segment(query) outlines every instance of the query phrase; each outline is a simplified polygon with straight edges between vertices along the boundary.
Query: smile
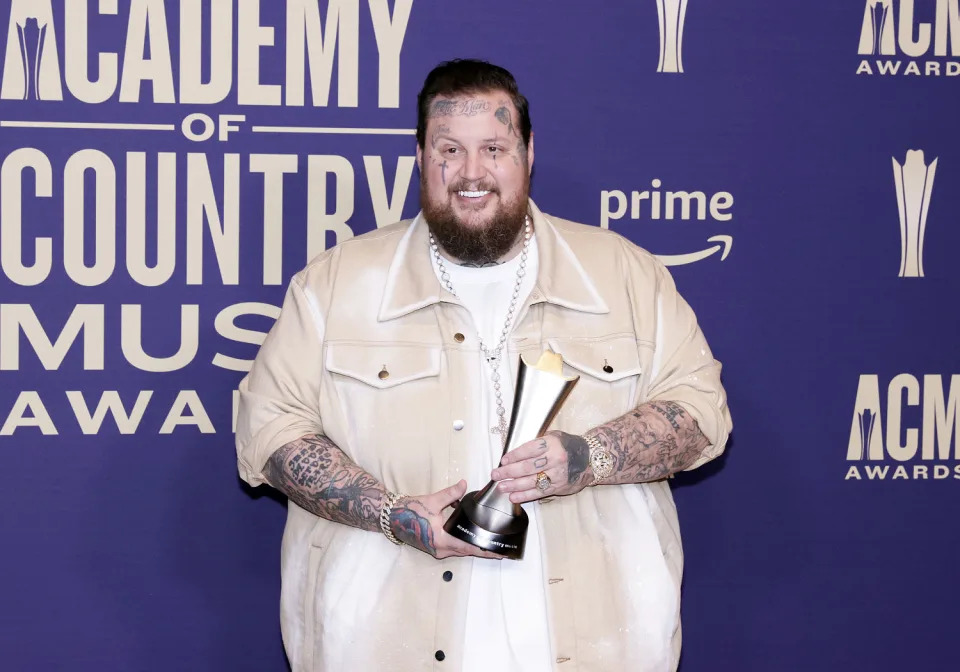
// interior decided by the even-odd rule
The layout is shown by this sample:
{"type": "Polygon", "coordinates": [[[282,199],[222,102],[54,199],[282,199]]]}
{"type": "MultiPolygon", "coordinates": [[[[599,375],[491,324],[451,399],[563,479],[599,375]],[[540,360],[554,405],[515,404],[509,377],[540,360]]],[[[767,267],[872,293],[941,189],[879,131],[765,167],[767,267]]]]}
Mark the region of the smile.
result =
{"type": "Polygon", "coordinates": [[[482,198],[490,193],[490,191],[458,191],[457,193],[460,197],[469,198],[482,198]]]}

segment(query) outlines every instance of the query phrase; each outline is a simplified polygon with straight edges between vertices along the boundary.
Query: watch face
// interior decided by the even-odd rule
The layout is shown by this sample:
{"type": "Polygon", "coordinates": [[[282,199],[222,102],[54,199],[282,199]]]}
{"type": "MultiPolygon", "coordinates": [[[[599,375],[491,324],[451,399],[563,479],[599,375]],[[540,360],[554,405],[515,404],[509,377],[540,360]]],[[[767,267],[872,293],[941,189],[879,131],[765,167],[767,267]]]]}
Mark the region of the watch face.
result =
{"type": "Polygon", "coordinates": [[[611,474],[614,468],[612,457],[609,452],[602,450],[596,450],[591,456],[591,464],[594,475],[597,480],[601,480],[611,474]]]}

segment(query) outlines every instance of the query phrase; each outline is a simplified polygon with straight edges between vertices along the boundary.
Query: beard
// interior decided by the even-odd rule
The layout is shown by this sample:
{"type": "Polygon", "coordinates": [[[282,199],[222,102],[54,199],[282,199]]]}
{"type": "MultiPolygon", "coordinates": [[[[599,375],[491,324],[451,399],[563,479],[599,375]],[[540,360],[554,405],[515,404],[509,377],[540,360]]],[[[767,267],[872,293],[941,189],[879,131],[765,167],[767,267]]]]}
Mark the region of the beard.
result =
{"type": "Polygon", "coordinates": [[[466,225],[454,210],[452,199],[456,192],[463,190],[488,190],[499,198],[500,192],[495,186],[486,187],[462,182],[451,183],[446,201],[431,201],[424,179],[421,175],[421,207],[424,218],[437,243],[451,256],[462,263],[484,265],[498,262],[513,247],[523,229],[527,213],[529,187],[528,183],[514,200],[506,202],[501,201],[488,221],[482,224],[466,225]]]}

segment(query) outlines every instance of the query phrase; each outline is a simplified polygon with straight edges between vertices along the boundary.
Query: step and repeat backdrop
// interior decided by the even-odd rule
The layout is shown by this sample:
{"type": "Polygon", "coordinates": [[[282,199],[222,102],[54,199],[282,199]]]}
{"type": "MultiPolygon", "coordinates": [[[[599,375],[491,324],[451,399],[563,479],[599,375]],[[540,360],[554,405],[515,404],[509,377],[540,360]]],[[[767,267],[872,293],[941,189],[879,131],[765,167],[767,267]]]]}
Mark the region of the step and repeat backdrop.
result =
{"type": "Polygon", "coordinates": [[[402,0],[8,0],[0,10],[0,505],[0,653],[3,670],[286,670],[278,626],[279,544],[285,513],[282,497],[244,487],[236,476],[233,440],[235,389],[278,312],[286,281],[314,255],[349,238],[416,214],[415,98],[426,73],[443,59],[478,56],[510,68],[530,101],[537,151],[532,194],[543,211],[619,232],[664,259],[697,314],[723,369],[736,431],[723,458],[674,480],[686,550],[683,671],[955,670],[953,622],[960,591],[956,513],[960,507],[960,263],[960,0],[824,0],[805,2],[667,0],[447,3],[402,0]]]}

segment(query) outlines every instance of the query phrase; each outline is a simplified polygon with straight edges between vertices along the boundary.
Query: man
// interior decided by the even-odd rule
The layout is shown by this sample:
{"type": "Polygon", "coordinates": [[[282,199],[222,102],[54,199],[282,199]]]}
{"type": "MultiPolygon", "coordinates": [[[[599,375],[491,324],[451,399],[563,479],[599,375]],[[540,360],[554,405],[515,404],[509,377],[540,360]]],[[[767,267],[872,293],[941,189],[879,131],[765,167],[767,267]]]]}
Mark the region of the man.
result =
{"type": "Polygon", "coordinates": [[[463,60],[443,64],[429,74],[418,99],[417,160],[421,176],[421,213],[415,218],[345,242],[319,256],[292,280],[279,318],[242,384],[237,436],[240,475],[252,486],[267,482],[288,496],[290,503],[282,550],[281,620],[285,646],[294,670],[390,670],[673,670],[678,664],[680,641],[679,606],[682,554],[676,513],[666,478],[676,471],[693,468],[721,453],[731,425],[716,361],[666,270],[653,257],[614,233],[545,216],[528,197],[535,148],[528,107],[509,71],[483,62],[463,60]],[[518,446],[498,465],[519,354],[534,362],[547,347],[563,356],[567,372],[581,377],[546,437],[518,446]],[[442,526],[466,488],[479,489],[491,478],[529,513],[530,523],[524,559],[510,562],[453,538],[442,526]]]}

